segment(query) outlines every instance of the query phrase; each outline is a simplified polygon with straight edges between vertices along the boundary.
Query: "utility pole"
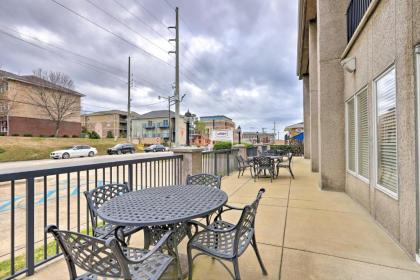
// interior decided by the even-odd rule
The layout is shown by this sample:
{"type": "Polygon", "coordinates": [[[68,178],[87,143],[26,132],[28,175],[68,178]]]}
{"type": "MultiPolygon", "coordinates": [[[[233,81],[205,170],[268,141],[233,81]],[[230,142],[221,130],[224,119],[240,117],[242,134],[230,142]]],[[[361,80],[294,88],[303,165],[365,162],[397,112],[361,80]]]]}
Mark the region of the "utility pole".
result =
{"type": "Polygon", "coordinates": [[[168,29],[175,29],[175,34],[176,32],[175,38],[173,38],[169,39],[170,42],[173,41],[175,42],[175,51],[171,51],[168,53],[174,53],[176,62],[175,63],[175,146],[179,146],[179,139],[178,135],[177,130],[179,131],[180,125],[179,114],[180,116],[180,99],[179,76],[179,8],[177,7],[176,6],[175,11],[176,17],[175,26],[168,27],[168,29]]]}
{"type": "Polygon", "coordinates": [[[131,58],[129,55],[128,60],[128,96],[127,115],[127,142],[130,142],[131,144],[131,58]]]}
{"type": "Polygon", "coordinates": [[[276,130],[276,121],[274,121],[274,125],[273,130],[274,134],[274,138],[276,138],[276,133],[277,135],[276,130]]]}

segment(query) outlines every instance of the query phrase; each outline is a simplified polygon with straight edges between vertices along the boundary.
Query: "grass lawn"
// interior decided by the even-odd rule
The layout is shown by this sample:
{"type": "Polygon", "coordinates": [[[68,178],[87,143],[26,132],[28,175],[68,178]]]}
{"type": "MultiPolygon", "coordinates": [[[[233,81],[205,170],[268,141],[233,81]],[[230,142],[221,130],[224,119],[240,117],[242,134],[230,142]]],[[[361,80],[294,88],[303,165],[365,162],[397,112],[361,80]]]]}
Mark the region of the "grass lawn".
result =
{"type": "Polygon", "coordinates": [[[54,150],[62,149],[77,144],[86,144],[96,148],[99,155],[105,155],[108,148],[118,143],[124,143],[125,139],[114,141],[114,139],[97,139],[75,138],[52,138],[30,137],[12,137],[0,136],[0,162],[16,161],[29,160],[48,159],[50,153],[54,150]]]}

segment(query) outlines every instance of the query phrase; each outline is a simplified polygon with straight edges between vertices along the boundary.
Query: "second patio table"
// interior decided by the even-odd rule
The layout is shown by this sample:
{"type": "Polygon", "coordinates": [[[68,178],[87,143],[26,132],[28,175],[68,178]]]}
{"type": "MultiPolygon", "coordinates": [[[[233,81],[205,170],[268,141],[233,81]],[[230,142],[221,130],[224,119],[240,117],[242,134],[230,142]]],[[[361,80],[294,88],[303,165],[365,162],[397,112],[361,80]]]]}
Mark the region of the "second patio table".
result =
{"type": "Polygon", "coordinates": [[[136,226],[141,227],[148,226],[172,224],[182,222],[186,222],[192,219],[205,216],[217,210],[227,202],[228,198],[227,194],[223,191],[217,188],[198,185],[177,185],[161,187],[149,188],[131,192],[116,197],[111,200],[106,202],[98,210],[98,216],[105,221],[112,224],[123,226],[136,226]]]}

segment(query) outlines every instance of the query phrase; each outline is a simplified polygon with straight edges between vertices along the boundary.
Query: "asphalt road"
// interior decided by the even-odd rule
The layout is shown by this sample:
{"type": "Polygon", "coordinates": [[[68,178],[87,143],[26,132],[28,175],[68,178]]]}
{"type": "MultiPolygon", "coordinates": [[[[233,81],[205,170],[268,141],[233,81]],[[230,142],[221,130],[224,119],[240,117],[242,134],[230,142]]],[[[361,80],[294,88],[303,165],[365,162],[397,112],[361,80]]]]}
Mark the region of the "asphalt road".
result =
{"type": "Polygon", "coordinates": [[[12,162],[0,163],[0,176],[6,174],[24,172],[29,172],[33,170],[37,170],[57,168],[100,163],[104,163],[112,161],[114,162],[154,157],[169,156],[174,154],[171,152],[157,152],[155,153],[141,153],[121,155],[110,155],[96,156],[91,158],[87,157],[83,158],[59,159],[56,160],[52,159],[38,160],[24,161],[12,162]]]}

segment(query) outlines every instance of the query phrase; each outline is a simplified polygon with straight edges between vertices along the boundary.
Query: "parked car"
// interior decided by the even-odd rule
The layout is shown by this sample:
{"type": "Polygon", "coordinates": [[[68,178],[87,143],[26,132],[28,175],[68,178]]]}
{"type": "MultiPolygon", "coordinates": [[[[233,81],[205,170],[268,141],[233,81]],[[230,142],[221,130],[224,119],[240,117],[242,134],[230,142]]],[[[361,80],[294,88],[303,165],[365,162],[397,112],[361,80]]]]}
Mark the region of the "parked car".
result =
{"type": "Polygon", "coordinates": [[[166,147],[162,145],[158,144],[153,144],[155,145],[152,145],[144,149],[145,152],[159,152],[166,151],[166,147]]]}
{"type": "Polygon", "coordinates": [[[96,155],[98,153],[96,148],[92,147],[88,145],[76,145],[69,148],[61,150],[54,151],[50,153],[50,158],[55,159],[61,159],[59,158],[65,159],[79,157],[92,157],[96,155]]]}
{"type": "Polygon", "coordinates": [[[110,155],[115,154],[119,154],[134,153],[135,151],[135,146],[132,144],[128,144],[129,143],[125,144],[118,144],[108,149],[107,152],[110,155]]]}

